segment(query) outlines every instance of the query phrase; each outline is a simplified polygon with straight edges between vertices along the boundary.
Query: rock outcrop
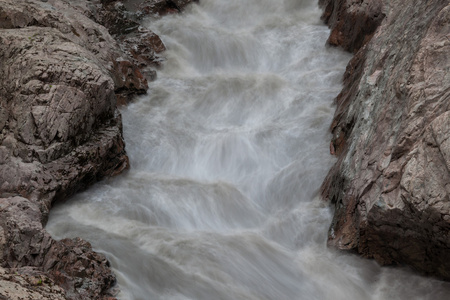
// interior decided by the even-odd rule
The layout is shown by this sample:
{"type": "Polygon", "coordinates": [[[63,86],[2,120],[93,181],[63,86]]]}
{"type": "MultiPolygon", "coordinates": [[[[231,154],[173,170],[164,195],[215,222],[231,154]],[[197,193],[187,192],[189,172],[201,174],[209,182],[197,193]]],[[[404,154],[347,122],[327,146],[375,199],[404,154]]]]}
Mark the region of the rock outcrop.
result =
{"type": "Polygon", "coordinates": [[[329,173],[322,187],[323,195],[335,204],[335,216],[329,232],[329,245],[348,250],[354,250],[366,257],[375,259],[382,264],[407,264],[422,273],[450,280],[450,42],[450,5],[448,1],[436,0],[429,1],[373,0],[358,1],[350,0],[319,0],[325,11],[323,17],[333,29],[328,43],[340,46],[355,53],[344,74],[344,87],[336,100],[337,108],[331,128],[333,139],[330,145],[331,153],[338,155],[338,161],[329,173]]]}
{"type": "Polygon", "coordinates": [[[53,282],[53,281],[44,275],[31,269],[19,270],[22,273],[6,269],[0,267],[0,299],[11,300],[33,299],[34,300],[62,300],[66,299],[64,290],[53,282]]]}
{"type": "MultiPolygon", "coordinates": [[[[36,201],[29,200],[22,197],[11,197],[9,198],[0,198],[0,249],[2,266],[8,271],[0,270],[0,281],[13,281],[23,287],[22,279],[16,278],[19,274],[29,278],[28,282],[33,288],[34,292],[39,293],[44,286],[49,286],[49,292],[44,289],[45,293],[57,292],[58,297],[53,298],[58,299],[64,295],[64,299],[100,299],[109,296],[108,290],[115,282],[115,278],[109,267],[109,263],[104,256],[93,252],[90,244],[78,238],[55,241],[42,227],[42,215],[36,201]],[[10,274],[9,279],[2,277],[2,272],[10,274]]],[[[0,284],[0,295],[13,297],[13,294],[5,295],[6,291],[2,289],[0,284]]],[[[40,299],[34,296],[30,299],[40,299]]]]}
{"type": "Polygon", "coordinates": [[[33,1],[2,0],[0,8],[0,220],[0,265],[9,270],[31,267],[44,274],[63,288],[67,299],[83,299],[109,297],[108,291],[114,283],[115,279],[105,258],[93,252],[89,244],[81,240],[66,240],[55,242],[42,227],[53,202],[67,197],[104,177],[116,174],[128,167],[128,159],[124,150],[120,114],[116,107],[115,90],[126,85],[117,79],[121,71],[113,64],[122,58],[117,43],[104,27],[88,18],[88,2],[79,1],[74,5],[65,0],[33,1]]]}
{"type": "Polygon", "coordinates": [[[174,7],[179,11],[191,0],[158,1],[160,12],[139,11],[151,1],[138,0],[125,2],[106,0],[44,0],[38,1],[16,0],[0,0],[0,299],[115,299],[115,278],[105,257],[93,251],[90,244],[78,238],[54,241],[43,227],[54,202],[65,198],[105,177],[117,175],[129,166],[122,135],[122,121],[116,104],[125,104],[136,94],[146,93],[147,79],[152,80],[157,75],[151,67],[157,67],[163,59],[159,54],[166,49],[157,35],[139,26],[140,19],[147,13],[168,13],[174,7]]]}
{"type": "Polygon", "coordinates": [[[110,288],[116,283],[105,256],[93,252],[90,244],[80,239],[53,240],[43,228],[53,202],[65,198],[103,178],[121,173],[129,165],[122,136],[121,116],[117,109],[117,97],[124,103],[135,93],[145,93],[147,89],[147,75],[154,75],[146,66],[159,63],[156,54],[164,50],[164,46],[156,35],[139,27],[135,17],[125,11],[122,3],[115,1],[86,1],[50,0],[46,1],[0,0],[0,283],[0,299],[21,299],[28,296],[34,299],[106,299],[114,295],[110,288]]]}
{"type": "MultiPolygon", "coordinates": [[[[198,0],[137,0],[133,1],[128,1],[134,3],[136,8],[136,1],[138,4],[139,10],[144,13],[147,14],[157,15],[161,16],[172,13],[177,13],[181,12],[187,5],[193,2],[198,2],[198,0]]],[[[130,9],[132,9],[131,6],[130,4],[130,9]]]]}
{"type": "Polygon", "coordinates": [[[116,108],[115,90],[119,81],[113,78],[119,77],[113,64],[120,59],[117,43],[103,26],[97,24],[80,12],[83,8],[70,6],[66,1],[21,1],[3,0],[0,12],[3,28],[0,33],[0,59],[2,63],[0,67],[1,131],[0,139],[1,175],[1,197],[18,195],[43,203],[41,210],[45,213],[55,199],[66,197],[103,177],[117,173],[128,166],[122,138],[120,115],[116,108]]]}

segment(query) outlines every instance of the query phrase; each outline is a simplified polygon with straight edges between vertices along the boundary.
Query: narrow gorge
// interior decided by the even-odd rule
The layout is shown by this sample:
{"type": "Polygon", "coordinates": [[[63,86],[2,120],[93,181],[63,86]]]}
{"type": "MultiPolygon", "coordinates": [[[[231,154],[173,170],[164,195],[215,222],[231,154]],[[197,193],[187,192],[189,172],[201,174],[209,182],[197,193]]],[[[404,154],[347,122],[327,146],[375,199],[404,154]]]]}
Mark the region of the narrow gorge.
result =
{"type": "Polygon", "coordinates": [[[0,0],[0,299],[174,299],[268,299],[448,299],[450,295],[450,192],[449,33],[450,5],[448,1],[352,0],[128,0],[124,1],[102,0],[0,0]]]}

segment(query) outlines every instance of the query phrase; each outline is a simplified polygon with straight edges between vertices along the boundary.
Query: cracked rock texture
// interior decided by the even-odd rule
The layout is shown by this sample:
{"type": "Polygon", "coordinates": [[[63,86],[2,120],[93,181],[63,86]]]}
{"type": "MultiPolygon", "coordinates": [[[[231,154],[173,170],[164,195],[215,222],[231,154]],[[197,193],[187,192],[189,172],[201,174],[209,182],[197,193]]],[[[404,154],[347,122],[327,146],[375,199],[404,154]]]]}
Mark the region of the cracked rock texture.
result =
{"type": "Polygon", "coordinates": [[[450,280],[450,35],[450,5],[448,1],[388,0],[319,0],[325,11],[323,17],[333,29],[328,43],[340,46],[355,53],[345,72],[343,89],[336,99],[337,108],[331,128],[333,137],[330,147],[332,153],[338,155],[338,161],[329,173],[322,187],[323,195],[335,204],[335,216],[329,232],[329,245],[342,249],[354,250],[366,257],[375,259],[382,264],[407,264],[422,273],[450,280]]]}
{"type": "Polygon", "coordinates": [[[0,250],[2,266],[7,269],[0,268],[0,295],[11,297],[6,299],[30,299],[13,293],[14,286],[19,285],[24,293],[30,293],[31,299],[106,299],[108,295],[108,290],[115,282],[115,277],[109,268],[109,263],[104,256],[93,252],[90,244],[78,238],[56,241],[43,229],[41,221],[42,215],[36,202],[22,197],[11,197],[9,198],[0,198],[0,250]],[[52,296],[47,298],[48,294],[55,294],[52,296]],[[2,282],[10,280],[9,284],[2,282]],[[24,279],[29,284],[24,284],[24,279]],[[9,272],[9,276],[4,275],[9,272]]]}
{"type": "Polygon", "coordinates": [[[124,52],[105,27],[95,22],[94,17],[103,7],[99,1],[82,1],[50,0],[46,1],[0,0],[0,268],[0,299],[20,299],[26,297],[33,299],[47,299],[45,294],[55,294],[48,299],[105,299],[111,296],[111,288],[116,282],[105,256],[93,252],[90,244],[80,239],[53,240],[43,228],[50,208],[55,201],[63,199],[105,177],[120,173],[129,166],[123,142],[121,117],[116,106],[116,93],[122,91],[132,94],[137,91],[146,92],[147,81],[133,62],[133,58],[124,52]],[[26,276],[39,277],[37,285],[29,282],[26,276]],[[29,296],[12,295],[11,290],[19,290],[29,296]]]}
{"type": "Polygon", "coordinates": [[[0,299],[15,300],[29,299],[38,300],[61,300],[66,299],[64,296],[64,291],[58,286],[54,284],[54,282],[44,275],[31,269],[19,270],[14,271],[6,269],[0,267],[0,299]],[[29,274],[31,270],[33,274],[29,274]]]}
{"type": "MultiPolygon", "coordinates": [[[[146,93],[148,80],[157,76],[152,67],[158,66],[163,59],[159,54],[166,49],[157,35],[139,26],[140,19],[146,12],[128,11],[125,5],[140,4],[144,1],[80,0],[76,1],[62,0],[31,1],[27,0],[0,0],[0,299],[115,299],[115,278],[105,257],[93,251],[89,243],[78,238],[54,241],[43,227],[53,203],[67,197],[105,177],[117,175],[129,166],[122,135],[122,122],[116,103],[126,103],[136,94],[146,93]]],[[[166,9],[175,2],[179,11],[189,1],[181,1],[165,1],[166,9]]]]}
{"type": "Polygon", "coordinates": [[[120,115],[116,109],[115,84],[113,80],[115,59],[119,54],[114,51],[117,45],[106,29],[80,13],[81,8],[69,6],[67,2],[56,0],[47,2],[2,0],[0,11],[2,29],[0,33],[0,98],[0,155],[1,197],[19,195],[42,203],[41,210],[45,213],[55,199],[66,197],[103,177],[117,173],[129,166],[122,139],[120,115]]]}

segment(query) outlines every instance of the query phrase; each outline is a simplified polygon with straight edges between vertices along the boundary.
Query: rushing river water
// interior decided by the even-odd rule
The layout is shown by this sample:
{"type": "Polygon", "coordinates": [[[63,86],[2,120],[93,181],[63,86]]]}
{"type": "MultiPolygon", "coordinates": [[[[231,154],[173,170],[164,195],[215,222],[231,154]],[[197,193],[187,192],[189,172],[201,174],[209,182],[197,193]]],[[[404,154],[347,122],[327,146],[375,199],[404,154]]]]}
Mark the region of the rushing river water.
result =
{"type": "Polygon", "coordinates": [[[329,127],[334,109],[331,102],[341,89],[341,78],[350,55],[324,46],[329,30],[319,21],[320,13],[315,0],[201,0],[199,5],[192,5],[185,13],[148,21],[148,27],[160,35],[167,46],[166,61],[155,82],[150,84],[149,94],[123,109],[124,133],[131,162],[131,171],[100,183],[52,210],[47,228],[55,238],[80,236],[91,242],[96,250],[107,255],[116,273],[121,291],[119,299],[228,300],[363,299],[449,299],[450,289],[448,284],[420,277],[398,269],[381,268],[374,262],[326,249],[326,237],[332,214],[329,205],[320,199],[318,190],[334,159],[329,153],[329,127]]]}

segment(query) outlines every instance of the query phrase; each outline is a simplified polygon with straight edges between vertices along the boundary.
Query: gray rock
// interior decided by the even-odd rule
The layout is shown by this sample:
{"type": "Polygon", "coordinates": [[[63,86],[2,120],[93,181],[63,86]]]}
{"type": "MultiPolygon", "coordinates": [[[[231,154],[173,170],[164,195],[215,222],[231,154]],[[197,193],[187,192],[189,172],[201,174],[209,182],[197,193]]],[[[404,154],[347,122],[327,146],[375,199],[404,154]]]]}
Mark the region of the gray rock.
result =
{"type": "MultiPolygon", "coordinates": [[[[450,51],[450,5],[445,1],[379,1],[368,1],[386,15],[376,31],[369,33],[359,47],[350,49],[345,45],[356,45],[354,39],[359,34],[349,34],[340,41],[349,50],[356,52],[344,75],[344,88],[336,100],[337,108],[332,126],[333,138],[330,148],[338,157],[338,161],[329,174],[323,185],[323,195],[335,203],[336,210],[329,236],[329,244],[341,249],[356,250],[365,257],[374,258],[382,264],[408,264],[423,273],[450,280],[450,170],[449,166],[450,108],[450,61],[447,56],[450,51]]],[[[360,10],[367,1],[321,1],[325,8],[333,7],[333,11],[325,12],[329,19],[341,20],[343,15],[364,11],[371,15],[372,10],[360,10]]],[[[334,34],[340,31],[337,26],[333,28],[334,34]]]]}
{"type": "Polygon", "coordinates": [[[28,268],[14,270],[6,269],[0,267],[0,299],[17,300],[25,299],[42,300],[61,300],[66,299],[64,290],[57,285],[49,278],[41,272],[28,268]]]}
{"type": "Polygon", "coordinates": [[[78,1],[73,7],[68,1],[50,0],[46,3],[39,1],[3,0],[0,9],[0,118],[0,186],[0,266],[9,270],[31,266],[65,289],[67,299],[97,299],[109,296],[108,291],[116,281],[105,258],[93,252],[89,244],[79,239],[55,242],[42,228],[53,202],[67,197],[106,176],[114,176],[129,166],[122,135],[121,117],[116,107],[115,89],[125,88],[124,83],[117,80],[121,75],[115,65],[117,60],[123,61],[123,53],[117,43],[104,27],[90,20],[87,1],[78,1]]]}
{"type": "Polygon", "coordinates": [[[49,5],[36,2],[7,0],[0,9],[0,14],[11,16],[26,14],[27,18],[18,23],[14,17],[9,18],[8,28],[0,31],[0,59],[3,63],[0,67],[0,93],[2,134],[0,142],[5,153],[10,159],[5,162],[0,172],[2,181],[7,183],[1,190],[2,194],[14,194],[41,201],[44,215],[48,210],[53,200],[67,196],[105,176],[115,174],[128,166],[122,138],[120,116],[116,108],[115,85],[113,77],[119,77],[114,66],[115,58],[119,56],[117,44],[104,27],[97,24],[64,1],[49,1],[49,5]]]}
{"type": "MultiPolygon", "coordinates": [[[[39,291],[47,293],[56,293],[53,299],[99,299],[107,293],[107,289],[114,284],[115,278],[110,269],[109,264],[104,256],[93,252],[90,244],[78,238],[55,241],[50,236],[42,227],[42,215],[37,204],[33,201],[20,197],[12,197],[8,198],[0,198],[0,255],[1,266],[9,268],[5,270],[0,267],[0,281],[11,281],[19,284],[24,291],[32,294],[23,283],[21,276],[13,276],[13,278],[5,278],[5,271],[11,274],[35,277],[28,279],[29,285],[39,287],[39,291]],[[65,288],[54,287],[55,284],[65,288]],[[43,289],[45,283],[48,289],[43,289]]],[[[11,290],[17,285],[13,284],[10,288],[5,284],[0,284],[0,294],[8,292],[12,298],[22,296],[16,293],[12,294],[11,290]]],[[[35,296],[31,299],[48,299],[35,296]]]]}
{"type": "MultiPolygon", "coordinates": [[[[104,256],[93,252],[90,244],[78,238],[54,241],[43,228],[49,211],[54,202],[65,198],[105,177],[117,175],[129,166],[122,135],[121,115],[117,109],[117,97],[127,100],[134,94],[147,92],[147,80],[141,72],[146,67],[160,62],[157,54],[164,50],[164,46],[157,35],[145,30],[134,30],[130,36],[118,36],[137,24],[117,1],[82,0],[78,1],[59,0],[37,1],[15,0],[2,0],[0,9],[0,298],[17,299],[115,299],[111,288],[116,281],[104,256]],[[110,26],[108,30],[97,22],[110,26]],[[117,34],[116,39],[109,32],[117,34]]],[[[145,70],[145,74],[154,75],[154,71],[145,70]]]]}

